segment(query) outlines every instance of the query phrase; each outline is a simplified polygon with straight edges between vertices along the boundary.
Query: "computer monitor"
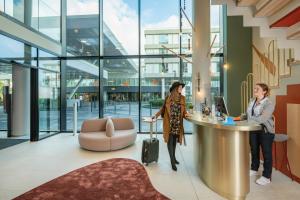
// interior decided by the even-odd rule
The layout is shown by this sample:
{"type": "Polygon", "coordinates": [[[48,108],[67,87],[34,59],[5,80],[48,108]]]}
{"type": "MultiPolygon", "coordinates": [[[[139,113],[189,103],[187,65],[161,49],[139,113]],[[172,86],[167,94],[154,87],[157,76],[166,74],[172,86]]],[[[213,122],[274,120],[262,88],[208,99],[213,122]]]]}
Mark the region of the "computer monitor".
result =
{"type": "Polygon", "coordinates": [[[222,114],[229,115],[227,107],[223,96],[216,96],[214,97],[215,105],[216,113],[219,113],[220,117],[224,115],[222,114]]]}

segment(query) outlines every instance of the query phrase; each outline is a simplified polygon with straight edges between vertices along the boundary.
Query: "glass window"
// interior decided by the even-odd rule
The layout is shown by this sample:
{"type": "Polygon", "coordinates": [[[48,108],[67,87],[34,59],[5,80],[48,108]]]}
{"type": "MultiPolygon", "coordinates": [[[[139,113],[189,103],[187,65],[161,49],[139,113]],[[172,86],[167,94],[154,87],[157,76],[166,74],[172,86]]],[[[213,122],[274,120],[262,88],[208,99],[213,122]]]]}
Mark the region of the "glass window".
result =
{"type": "Polygon", "coordinates": [[[184,13],[182,13],[183,18],[182,19],[182,28],[181,39],[181,53],[186,54],[191,54],[192,46],[192,27],[190,23],[191,21],[192,23],[192,0],[187,0],[180,2],[183,4],[181,5],[184,13]]]}
{"type": "Polygon", "coordinates": [[[4,12],[4,0],[0,0],[0,11],[4,12]]]}
{"type": "Polygon", "coordinates": [[[60,41],[61,13],[61,0],[32,0],[32,10],[31,27],[32,27],[44,34],[54,39],[55,40],[60,41]]]}
{"type": "Polygon", "coordinates": [[[9,15],[22,22],[24,22],[24,0],[5,0],[5,13],[9,15]]]}
{"type": "Polygon", "coordinates": [[[131,117],[134,121],[137,131],[139,127],[139,102],[139,96],[138,73],[139,75],[138,59],[105,59],[103,62],[103,70],[107,72],[107,77],[105,77],[103,82],[104,86],[104,92],[103,96],[104,102],[104,116],[121,117],[131,117]]]}
{"type": "MultiPolygon", "coordinates": [[[[153,116],[159,110],[162,105],[165,98],[169,93],[169,89],[173,82],[177,80],[178,82],[180,75],[179,62],[179,58],[146,58],[141,60],[141,69],[146,68],[146,71],[141,71],[141,88],[142,92],[141,97],[142,103],[141,116],[146,117],[153,116]],[[155,72],[151,71],[154,68],[156,68],[155,72]],[[156,70],[159,66],[159,71],[156,70]],[[149,69],[150,72],[148,72],[148,67],[149,69]]],[[[183,95],[185,95],[187,99],[187,103],[191,101],[191,73],[183,79],[187,84],[183,91],[183,95]]],[[[149,124],[142,122],[141,132],[149,132],[149,124]]],[[[186,132],[191,132],[192,127],[190,123],[186,123],[184,124],[186,132]]],[[[158,131],[162,133],[162,122],[160,119],[158,122],[158,131]]]]}
{"type": "MultiPolygon", "coordinates": [[[[169,34],[179,33],[179,8],[178,1],[171,0],[167,0],[163,1],[157,0],[148,1],[142,0],[141,3],[141,54],[148,54],[147,48],[153,48],[160,49],[162,44],[167,44],[171,42],[169,34]],[[150,34],[154,36],[153,40],[147,42],[147,38],[150,34]]],[[[163,50],[156,52],[152,52],[152,54],[168,54],[170,52],[163,50]]],[[[176,47],[178,50],[179,46],[176,47]]]]}
{"type": "Polygon", "coordinates": [[[103,5],[104,9],[103,14],[103,40],[104,55],[138,55],[138,0],[125,0],[121,1],[103,0],[103,5]]]}
{"type": "Polygon", "coordinates": [[[78,104],[78,124],[77,129],[80,130],[83,121],[87,119],[99,118],[99,59],[93,60],[67,60],[66,75],[66,88],[67,122],[67,130],[73,130],[73,106],[76,101],[78,104]]]}
{"type": "Polygon", "coordinates": [[[51,54],[41,50],[39,50],[39,68],[47,69],[53,71],[59,72],[60,70],[60,64],[59,60],[57,60],[58,58],[51,54]]]}
{"type": "MultiPolygon", "coordinates": [[[[13,74],[12,65],[10,64],[4,63],[0,61],[0,75],[1,73],[0,80],[0,114],[1,118],[0,123],[0,129],[2,133],[5,132],[5,135],[7,135],[8,125],[9,120],[8,119],[8,106],[7,108],[8,103],[6,102],[7,98],[5,95],[4,91],[9,91],[9,94],[12,94],[13,90],[13,74]]],[[[1,136],[2,138],[4,134],[2,134],[1,136]]]]}
{"type": "Polygon", "coordinates": [[[178,36],[180,35],[176,34],[168,34],[168,44],[172,44],[172,45],[180,43],[179,42],[179,37],[178,36]]]}
{"type": "Polygon", "coordinates": [[[67,0],[67,48],[68,56],[99,56],[99,23],[100,25],[99,18],[99,1],[97,0],[81,1],[83,0],[67,0]]]}
{"type": "Polygon", "coordinates": [[[218,5],[212,5],[211,8],[211,43],[216,35],[216,38],[212,48],[212,53],[217,53],[215,52],[222,53],[223,51],[223,49],[219,49],[223,46],[223,28],[221,17],[222,19],[222,6],[218,5]]]}
{"type": "MultiPolygon", "coordinates": [[[[59,72],[55,72],[46,70],[39,69],[39,120],[40,136],[50,135],[60,130],[60,101],[59,103],[60,97],[60,76],[59,72]]],[[[56,64],[59,65],[59,61],[57,61],[56,64]]]]}
{"type": "Polygon", "coordinates": [[[154,35],[148,34],[149,35],[145,35],[146,39],[146,44],[153,44],[154,42],[154,35]]]}
{"type": "Polygon", "coordinates": [[[211,93],[212,97],[218,95],[220,95],[221,84],[220,81],[220,69],[222,60],[221,59],[223,58],[218,57],[214,57],[213,59],[212,57],[210,70],[211,74],[211,93]]]}
{"type": "Polygon", "coordinates": [[[0,58],[5,60],[12,61],[23,64],[23,63],[34,66],[37,66],[37,49],[28,45],[25,47],[24,43],[15,40],[0,34],[0,42],[1,40],[0,47],[0,58]]]}
{"type": "Polygon", "coordinates": [[[17,41],[5,36],[0,34],[0,42],[1,40],[0,47],[0,58],[10,60],[13,58],[17,59],[18,60],[24,60],[24,48],[25,48],[23,43],[17,41]]]}
{"type": "Polygon", "coordinates": [[[161,34],[163,35],[159,35],[159,43],[162,44],[168,44],[168,35],[166,34],[161,34]]]}
{"type": "MultiPolygon", "coordinates": [[[[183,92],[186,98],[186,102],[187,110],[190,103],[191,105],[193,100],[192,97],[192,64],[187,62],[184,59],[183,64],[183,82],[186,84],[183,90],[183,92]]],[[[184,124],[185,132],[190,133],[191,133],[193,129],[192,128],[191,124],[185,120],[184,119],[184,124]]],[[[190,57],[186,58],[189,60],[192,60],[192,58],[190,57]]]]}

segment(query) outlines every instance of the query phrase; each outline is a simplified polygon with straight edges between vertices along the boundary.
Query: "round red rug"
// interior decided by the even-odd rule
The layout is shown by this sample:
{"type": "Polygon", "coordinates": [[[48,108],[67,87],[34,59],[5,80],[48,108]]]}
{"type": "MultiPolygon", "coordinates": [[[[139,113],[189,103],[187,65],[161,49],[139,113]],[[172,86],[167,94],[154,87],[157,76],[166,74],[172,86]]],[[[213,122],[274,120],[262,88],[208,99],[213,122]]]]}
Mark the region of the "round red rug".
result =
{"type": "Polygon", "coordinates": [[[67,174],[50,181],[14,199],[17,200],[95,200],[103,199],[108,200],[115,199],[126,200],[132,199],[145,200],[149,199],[163,200],[168,199],[167,197],[155,190],[150,181],[144,166],[135,160],[119,158],[101,161],[73,171],[67,174]]]}

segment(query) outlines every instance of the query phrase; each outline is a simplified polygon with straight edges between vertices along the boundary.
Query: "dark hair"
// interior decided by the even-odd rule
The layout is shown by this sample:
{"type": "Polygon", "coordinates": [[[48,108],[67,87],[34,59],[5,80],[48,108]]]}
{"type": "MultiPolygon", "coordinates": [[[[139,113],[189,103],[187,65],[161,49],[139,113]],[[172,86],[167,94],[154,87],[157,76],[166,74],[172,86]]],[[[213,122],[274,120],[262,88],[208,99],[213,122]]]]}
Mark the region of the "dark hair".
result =
{"type": "Polygon", "coordinates": [[[266,97],[270,95],[270,89],[268,85],[264,83],[256,83],[256,85],[257,85],[262,88],[262,89],[265,93],[264,96],[266,97]]]}

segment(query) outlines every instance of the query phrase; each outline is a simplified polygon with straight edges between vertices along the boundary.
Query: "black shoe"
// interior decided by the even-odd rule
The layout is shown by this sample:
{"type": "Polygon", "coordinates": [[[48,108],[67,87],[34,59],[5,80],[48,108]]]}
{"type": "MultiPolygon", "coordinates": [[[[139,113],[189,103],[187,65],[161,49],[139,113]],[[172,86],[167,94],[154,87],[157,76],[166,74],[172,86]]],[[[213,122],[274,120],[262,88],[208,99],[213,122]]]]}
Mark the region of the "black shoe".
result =
{"type": "Polygon", "coordinates": [[[180,164],[179,161],[178,162],[175,158],[175,164],[180,164]]]}
{"type": "Polygon", "coordinates": [[[177,168],[175,164],[173,166],[172,164],[172,169],[175,171],[177,171],[177,168]]]}

